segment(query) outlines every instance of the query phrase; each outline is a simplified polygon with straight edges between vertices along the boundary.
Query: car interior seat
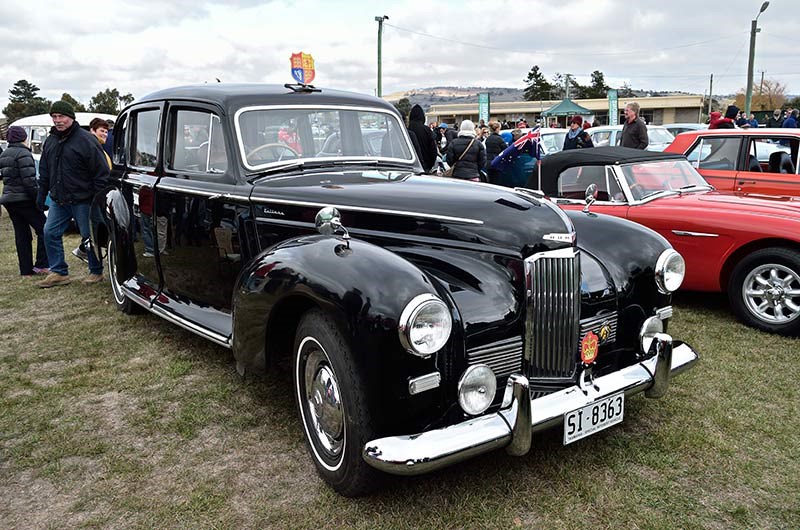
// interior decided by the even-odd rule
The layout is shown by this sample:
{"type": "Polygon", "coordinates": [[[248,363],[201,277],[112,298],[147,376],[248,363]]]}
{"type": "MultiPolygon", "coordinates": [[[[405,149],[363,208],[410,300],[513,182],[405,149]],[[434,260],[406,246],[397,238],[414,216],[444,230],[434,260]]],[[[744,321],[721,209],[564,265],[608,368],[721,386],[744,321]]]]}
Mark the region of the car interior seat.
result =
{"type": "Polygon", "coordinates": [[[762,169],[758,160],[755,156],[748,155],[748,172],[762,172],[762,169]]]}
{"type": "Polygon", "coordinates": [[[795,168],[790,155],[783,151],[777,151],[770,154],[769,161],[769,171],[773,173],[795,174],[795,168]]]}

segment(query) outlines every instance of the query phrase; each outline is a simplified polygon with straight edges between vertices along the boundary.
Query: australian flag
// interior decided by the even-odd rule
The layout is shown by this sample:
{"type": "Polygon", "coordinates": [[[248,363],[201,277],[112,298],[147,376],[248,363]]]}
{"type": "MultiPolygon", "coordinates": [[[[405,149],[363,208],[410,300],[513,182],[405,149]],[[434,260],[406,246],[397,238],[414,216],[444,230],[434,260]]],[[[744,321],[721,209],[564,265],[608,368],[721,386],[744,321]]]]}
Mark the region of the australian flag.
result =
{"type": "Polygon", "coordinates": [[[517,139],[495,158],[490,163],[491,167],[499,171],[505,171],[522,153],[527,154],[536,159],[541,159],[542,149],[540,145],[540,127],[537,126],[524,135],[517,139]]]}

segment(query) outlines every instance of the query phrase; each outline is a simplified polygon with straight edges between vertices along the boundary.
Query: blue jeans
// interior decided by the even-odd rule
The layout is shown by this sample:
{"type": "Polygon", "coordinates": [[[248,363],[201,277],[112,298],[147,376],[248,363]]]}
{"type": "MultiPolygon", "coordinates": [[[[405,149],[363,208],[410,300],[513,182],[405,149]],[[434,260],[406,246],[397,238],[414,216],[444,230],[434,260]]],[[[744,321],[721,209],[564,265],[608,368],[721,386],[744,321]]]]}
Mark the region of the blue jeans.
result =
{"type": "MultiPolygon", "coordinates": [[[[69,225],[70,219],[74,219],[79,229],[82,240],[90,237],[89,221],[90,203],[85,203],[62,205],[53,202],[49,209],[47,219],[44,228],[44,240],[51,271],[64,275],[68,275],[68,266],[65,260],[62,237],[69,225]]],[[[103,274],[103,263],[98,261],[91,249],[87,249],[89,272],[93,274],[103,274]]]]}

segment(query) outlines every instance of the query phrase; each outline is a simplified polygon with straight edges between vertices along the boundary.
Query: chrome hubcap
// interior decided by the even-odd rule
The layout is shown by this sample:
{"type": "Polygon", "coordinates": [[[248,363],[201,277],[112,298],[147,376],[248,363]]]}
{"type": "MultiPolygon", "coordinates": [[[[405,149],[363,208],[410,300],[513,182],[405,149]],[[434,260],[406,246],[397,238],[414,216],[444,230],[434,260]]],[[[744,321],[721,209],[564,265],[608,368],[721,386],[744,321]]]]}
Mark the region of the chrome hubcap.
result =
{"type": "Polygon", "coordinates": [[[790,268],[779,264],[764,264],[752,270],[745,279],[742,289],[742,293],[748,310],[759,319],[769,324],[785,324],[794,320],[800,316],[800,276],[790,268]]]}
{"type": "Polygon", "coordinates": [[[329,458],[338,459],[341,455],[344,444],[344,415],[336,376],[324,351],[314,349],[307,357],[304,370],[305,388],[305,397],[312,429],[319,446],[329,458]]]}

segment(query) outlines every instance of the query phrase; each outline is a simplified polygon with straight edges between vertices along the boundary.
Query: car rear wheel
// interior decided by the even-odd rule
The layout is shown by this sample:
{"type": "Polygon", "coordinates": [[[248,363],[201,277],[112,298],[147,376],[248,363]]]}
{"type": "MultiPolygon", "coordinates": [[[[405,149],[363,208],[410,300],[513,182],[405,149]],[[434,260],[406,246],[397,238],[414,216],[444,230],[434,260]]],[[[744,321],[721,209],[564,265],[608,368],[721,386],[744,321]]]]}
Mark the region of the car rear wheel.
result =
{"type": "Polygon", "coordinates": [[[128,298],[123,291],[117,277],[117,257],[114,243],[111,239],[108,244],[108,264],[109,278],[116,307],[122,312],[126,314],[135,314],[141,312],[140,307],[128,298]]]}
{"type": "Polygon", "coordinates": [[[304,430],[307,446],[318,472],[325,481],[343,496],[362,496],[372,489],[379,476],[378,472],[364,461],[361,454],[363,446],[373,438],[372,424],[362,381],[347,341],[331,318],[321,311],[313,309],[302,318],[295,338],[293,375],[296,400],[304,430]]]}
{"type": "Polygon", "coordinates": [[[747,324],[762,330],[785,335],[795,335],[800,333],[800,252],[784,248],[769,248],[757,251],[744,258],[735,268],[730,280],[728,294],[734,312],[747,324]]]}

